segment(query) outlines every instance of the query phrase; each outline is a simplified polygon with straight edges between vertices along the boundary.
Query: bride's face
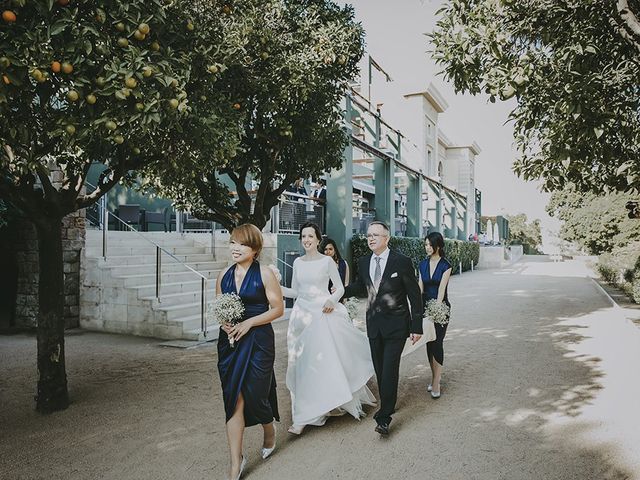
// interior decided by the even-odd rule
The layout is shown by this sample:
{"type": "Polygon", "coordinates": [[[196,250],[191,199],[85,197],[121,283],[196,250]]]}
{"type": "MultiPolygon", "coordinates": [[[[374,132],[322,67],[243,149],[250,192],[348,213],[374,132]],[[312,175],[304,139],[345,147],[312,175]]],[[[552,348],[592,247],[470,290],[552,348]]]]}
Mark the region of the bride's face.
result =
{"type": "Polygon", "coordinates": [[[318,246],[320,241],[317,237],[315,231],[312,227],[307,227],[302,230],[301,237],[301,242],[304,249],[306,253],[317,251],[318,246]]]}

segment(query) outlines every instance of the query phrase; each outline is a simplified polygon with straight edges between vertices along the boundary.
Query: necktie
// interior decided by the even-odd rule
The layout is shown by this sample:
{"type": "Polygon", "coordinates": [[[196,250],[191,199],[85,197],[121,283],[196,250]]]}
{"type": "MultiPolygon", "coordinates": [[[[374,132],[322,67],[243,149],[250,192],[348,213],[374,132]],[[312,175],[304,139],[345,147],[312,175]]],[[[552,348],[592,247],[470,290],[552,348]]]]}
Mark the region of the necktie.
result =
{"type": "Polygon", "coordinates": [[[374,273],[374,277],[373,281],[375,289],[378,290],[381,279],[381,275],[382,275],[380,263],[381,259],[382,258],[378,256],[376,257],[375,258],[376,264],[374,273]]]}

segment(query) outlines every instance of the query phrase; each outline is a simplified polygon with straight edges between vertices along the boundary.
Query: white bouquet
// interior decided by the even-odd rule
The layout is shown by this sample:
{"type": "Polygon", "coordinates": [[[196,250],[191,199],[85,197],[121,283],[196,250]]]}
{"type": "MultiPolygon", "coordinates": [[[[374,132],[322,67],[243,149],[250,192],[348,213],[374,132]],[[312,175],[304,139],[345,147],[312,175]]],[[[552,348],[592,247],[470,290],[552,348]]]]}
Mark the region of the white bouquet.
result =
{"type": "Polygon", "coordinates": [[[424,317],[428,318],[435,323],[442,324],[446,324],[449,322],[450,314],[450,308],[445,303],[434,300],[429,300],[425,307],[424,317]]]}
{"type": "MultiPolygon", "coordinates": [[[[225,293],[218,296],[208,305],[207,314],[207,319],[215,319],[221,325],[233,326],[242,319],[245,309],[241,299],[236,293],[225,293]]],[[[229,341],[231,347],[234,348],[234,341],[230,336],[229,341]]]]}
{"type": "Polygon", "coordinates": [[[346,298],[343,303],[353,324],[356,320],[360,314],[360,301],[354,297],[346,298]]]}

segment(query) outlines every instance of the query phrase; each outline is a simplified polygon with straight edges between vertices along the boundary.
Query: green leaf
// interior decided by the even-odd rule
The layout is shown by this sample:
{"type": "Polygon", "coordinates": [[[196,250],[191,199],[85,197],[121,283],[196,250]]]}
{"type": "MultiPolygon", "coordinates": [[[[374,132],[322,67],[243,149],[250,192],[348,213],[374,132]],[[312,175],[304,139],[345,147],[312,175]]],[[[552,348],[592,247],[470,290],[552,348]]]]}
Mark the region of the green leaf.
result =
{"type": "Polygon", "coordinates": [[[603,135],[604,131],[603,129],[597,127],[593,129],[597,139],[598,139],[603,135]]]}
{"type": "Polygon", "coordinates": [[[52,25],[51,26],[49,30],[49,36],[53,36],[57,35],[63,31],[69,24],[68,20],[64,19],[60,20],[52,25]]]}

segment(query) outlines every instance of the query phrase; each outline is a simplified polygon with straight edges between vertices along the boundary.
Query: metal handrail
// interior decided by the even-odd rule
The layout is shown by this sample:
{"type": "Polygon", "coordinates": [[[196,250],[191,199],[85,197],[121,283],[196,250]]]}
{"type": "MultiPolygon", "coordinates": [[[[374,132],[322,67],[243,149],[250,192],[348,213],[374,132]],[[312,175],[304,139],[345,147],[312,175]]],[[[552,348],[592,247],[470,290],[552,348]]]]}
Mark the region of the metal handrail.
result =
{"type": "MultiPolygon", "coordinates": [[[[161,302],[161,286],[162,252],[163,252],[187,269],[199,276],[201,283],[201,331],[204,337],[207,337],[206,311],[206,289],[208,278],[184,262],[183,262],[170,252],[155,242],[147,238],[139,231],[113,213],[108,210],[105,196],[101,196],[100,201],[101,209],[102,213],[101,218],[101,226],[103,233],[102,237],[103,243],[102,247],[103,259],[107,261],[107,236],[109,220],[109,215],[133,232],[137,234],[143,239],[156,247],[156,267],[155,271],[156,287],[156,298],[159,303],[161,302]]],[[[91,187],[98,188],[88,182],[84,182],[91,187]]]]}

